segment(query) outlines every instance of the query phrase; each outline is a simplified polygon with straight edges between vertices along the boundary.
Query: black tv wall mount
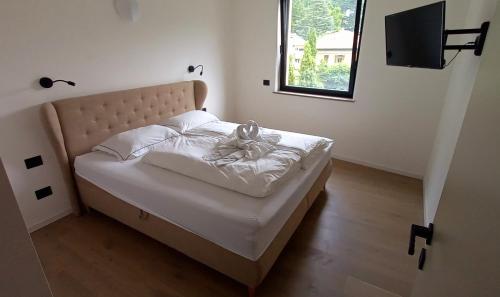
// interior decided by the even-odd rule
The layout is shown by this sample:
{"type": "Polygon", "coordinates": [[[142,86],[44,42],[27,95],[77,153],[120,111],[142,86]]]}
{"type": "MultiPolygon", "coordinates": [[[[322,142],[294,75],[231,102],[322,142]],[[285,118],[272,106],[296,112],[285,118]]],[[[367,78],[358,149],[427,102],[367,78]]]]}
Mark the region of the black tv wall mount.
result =
{"type": "Polygon", "coordinates": [[[474,50],[474,54],[477,56],[481,56],[483,51],[484,46],[486,39],[490,24],[490,22],[484,22],[480,28],[476,29],[467,29],[449,30],[445,30],[444,35],[444,43],[446,44],[449,35],[454,35],[475,34],[479,34],[475,40],[475,41],[468,43],[464,45],[445,45],[444,50],[474,50]]]}

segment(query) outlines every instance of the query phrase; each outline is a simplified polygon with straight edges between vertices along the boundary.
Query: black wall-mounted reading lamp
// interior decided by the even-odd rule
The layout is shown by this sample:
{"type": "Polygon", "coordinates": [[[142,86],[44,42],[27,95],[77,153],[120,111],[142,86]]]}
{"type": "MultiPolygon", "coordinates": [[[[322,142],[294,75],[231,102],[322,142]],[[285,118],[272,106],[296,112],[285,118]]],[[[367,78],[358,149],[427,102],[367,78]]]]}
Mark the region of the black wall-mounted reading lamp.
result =
{"type": "Polygon", "coordinates": [[[51,80],[53,79],[46,77],[44,77],[39,80],[40,85],[44,88],[52,88],[55,82],[64,82],[71,86],[76,86],[76,83],[71,81],[63,80],[51,80]]]}
{"type": "Polygon", "coordinates": [[[188,68],[188,72],[191,73],[193,73],[196,69],[201,68],[200,75],[201,76],[202,76],[204,71],[204,67],[203,65],[199,65],[195,67],[196,66],[190,65],[188,68]]]}

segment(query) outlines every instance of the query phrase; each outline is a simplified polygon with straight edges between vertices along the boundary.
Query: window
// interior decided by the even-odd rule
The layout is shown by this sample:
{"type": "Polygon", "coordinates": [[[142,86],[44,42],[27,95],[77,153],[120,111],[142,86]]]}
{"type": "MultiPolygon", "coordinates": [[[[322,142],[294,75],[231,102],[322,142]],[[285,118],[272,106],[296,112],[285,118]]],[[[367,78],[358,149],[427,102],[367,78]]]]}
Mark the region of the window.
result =
{"type": "Polygon", "coordinates": [[[349,98],[353,97],[359,52],[366,0],[281,0],[281,23],[280,78],[279,90],[303,94],[318,95],[349,98]]]}

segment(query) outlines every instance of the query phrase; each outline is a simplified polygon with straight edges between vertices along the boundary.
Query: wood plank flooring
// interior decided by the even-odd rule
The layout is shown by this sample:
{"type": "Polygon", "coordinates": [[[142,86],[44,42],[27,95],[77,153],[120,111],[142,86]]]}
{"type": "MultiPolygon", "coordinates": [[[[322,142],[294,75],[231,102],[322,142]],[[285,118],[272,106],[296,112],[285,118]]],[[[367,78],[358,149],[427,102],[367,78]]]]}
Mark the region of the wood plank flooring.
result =
{"type": "MultiPolygon", "coordinates": [[[[422,188],[421,181],[341,161],[335,160],[333,173],[327,184],[327,193],[320,196],[257,292],[257,297],[308,297],[323,296],[370,297],[366,296],[353,296],[353,291],[374,296],[381,295],[365,293],[371,288],[377,288],[392,295],[409,296],[417,269],[417,257],[406,256],[410,224],[422,222],[422,188]],[[363,284],[361,289],[352,288],[357,284],[363,284]]],[[[246,288],[235,281],[103,215],[93,212],[83,217],[69,216],[32,234],[33,239],[55,297],[86,297],[90,296],[109,297],[231,297],[246,296],[246,288]]]]}

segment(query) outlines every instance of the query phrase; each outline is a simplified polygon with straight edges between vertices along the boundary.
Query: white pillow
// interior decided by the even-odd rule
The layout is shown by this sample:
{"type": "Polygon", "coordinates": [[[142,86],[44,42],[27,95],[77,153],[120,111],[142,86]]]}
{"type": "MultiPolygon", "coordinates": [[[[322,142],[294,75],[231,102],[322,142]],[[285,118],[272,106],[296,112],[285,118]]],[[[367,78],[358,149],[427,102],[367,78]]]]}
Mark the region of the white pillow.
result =
{"type": "Polygon", "coordinates": [[[170,127],[180,133],[183,133],[189,130],[210,122],[216,121],[220,120],[216,116],[207,112],[197,110],[191,111],[170,118],[160,124],[170,127]]]}
{"type": "Polygon", "coordinates": [[[179,133],[167,127],[156,125],[153,125],[135,129],[120,133],[111,137],[101,144],[94,147],[91,151],[101,151],[113,155],[120,161],[132,160],[145,154],[156,145],[161,143],[172,137],[179,136],[179,133]]]}

